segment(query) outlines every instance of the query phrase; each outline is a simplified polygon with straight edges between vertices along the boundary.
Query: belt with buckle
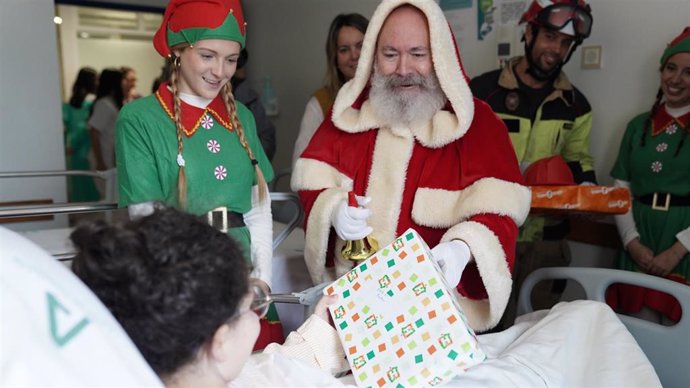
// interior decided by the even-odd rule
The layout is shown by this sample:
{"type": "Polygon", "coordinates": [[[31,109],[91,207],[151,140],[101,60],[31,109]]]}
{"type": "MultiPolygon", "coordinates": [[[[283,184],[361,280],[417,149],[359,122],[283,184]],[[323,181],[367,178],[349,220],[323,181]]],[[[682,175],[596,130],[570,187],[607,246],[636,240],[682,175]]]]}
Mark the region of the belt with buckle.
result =
{"type": "Polygon", "coordinates": [[[243,215],[237,212],[229,211],[226,206],[222,206],[212,210],[207,213],[207,219],[209,224],[220,231],[225,232],[230,228],[236,227],[245,226],[243,215]]]}
{"type": "Polygon", "coordinates": [[[647,205],[651,206],[654,210],[667,211],[670,207],[681,206],[690,206],[690,196],[679,196],[673,195],[669,193],[658,193],[656,192],[654,193],[636,197],[635,199],[640,202],[647,205]]]}

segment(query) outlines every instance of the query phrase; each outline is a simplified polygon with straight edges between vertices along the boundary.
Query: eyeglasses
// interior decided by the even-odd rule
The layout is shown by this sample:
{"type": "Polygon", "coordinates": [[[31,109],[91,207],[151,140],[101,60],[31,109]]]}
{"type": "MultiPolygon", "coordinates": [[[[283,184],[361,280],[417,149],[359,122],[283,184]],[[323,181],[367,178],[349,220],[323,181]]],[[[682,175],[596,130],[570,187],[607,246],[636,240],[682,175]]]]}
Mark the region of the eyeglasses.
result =
{"type": "Polygon", "coordinates": [[[536,19],[538,24],[557,30],[565,27],[568,22],[572,20],[574,30],[578,37],[584,39],[590,35],[593,21],[589,10],[576,5],[559,3],[549,6],[539,12],[536,19]]]}
{"type": "Polygon", "coordinates": [[[260,318],[264,317],[267,313],[270,306],[273,301],[270,296],[266,293],[262,287],[255,283],[250,283],[250,289],[252,300],[250,306],[250,310],[252,311],[260,318]]]}

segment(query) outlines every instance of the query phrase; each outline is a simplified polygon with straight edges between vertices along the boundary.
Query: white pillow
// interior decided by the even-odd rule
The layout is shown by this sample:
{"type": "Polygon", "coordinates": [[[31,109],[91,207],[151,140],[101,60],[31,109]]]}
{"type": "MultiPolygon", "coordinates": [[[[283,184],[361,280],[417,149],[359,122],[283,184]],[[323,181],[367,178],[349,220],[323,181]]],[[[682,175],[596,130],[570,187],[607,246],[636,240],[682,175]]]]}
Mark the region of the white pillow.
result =
{"type": "Polygon", "coordinates": [[[139,386],[164,387],[121,327],[99,300],[78,278],[46,252],[27,239],[7,229],[0,227],[0,345],[0,386],[139,386]]]}

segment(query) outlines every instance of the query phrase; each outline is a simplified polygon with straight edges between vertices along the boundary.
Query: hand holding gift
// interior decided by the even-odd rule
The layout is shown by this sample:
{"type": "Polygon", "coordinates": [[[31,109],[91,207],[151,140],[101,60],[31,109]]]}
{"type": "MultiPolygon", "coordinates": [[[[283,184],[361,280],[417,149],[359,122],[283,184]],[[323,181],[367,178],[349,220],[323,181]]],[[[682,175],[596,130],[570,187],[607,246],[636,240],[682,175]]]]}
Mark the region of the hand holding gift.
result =
{"type": "Polygon", "coordinates": [[[471,253],[469,247],[464,241],[458,240],[453,240],[440,243],[431,250],[433,260],[437,263],[443,272],[444,277],[449,286],[456,287],[459,283],[463,272],[467,264],[471,258],[471,253]]]}

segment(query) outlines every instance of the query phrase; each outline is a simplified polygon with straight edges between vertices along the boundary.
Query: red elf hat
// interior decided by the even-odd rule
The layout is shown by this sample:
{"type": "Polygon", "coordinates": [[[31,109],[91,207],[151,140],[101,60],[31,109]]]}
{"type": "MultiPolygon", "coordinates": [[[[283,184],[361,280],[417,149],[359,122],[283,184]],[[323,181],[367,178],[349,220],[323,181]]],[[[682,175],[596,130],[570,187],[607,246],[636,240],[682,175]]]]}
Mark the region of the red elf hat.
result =
{"type": "Polygon", "coordinates": [[[193,44],[202,39],[224,39],[238,42],[243,49],[245,45],[246,26],[241,5],[239,0],[171,0],[166,8],[162,22],[153,39],[154,48],[163,56],[168,58],[171,54],[171,47],[182,43],[193,44]]]}

